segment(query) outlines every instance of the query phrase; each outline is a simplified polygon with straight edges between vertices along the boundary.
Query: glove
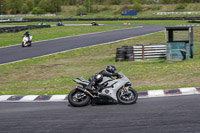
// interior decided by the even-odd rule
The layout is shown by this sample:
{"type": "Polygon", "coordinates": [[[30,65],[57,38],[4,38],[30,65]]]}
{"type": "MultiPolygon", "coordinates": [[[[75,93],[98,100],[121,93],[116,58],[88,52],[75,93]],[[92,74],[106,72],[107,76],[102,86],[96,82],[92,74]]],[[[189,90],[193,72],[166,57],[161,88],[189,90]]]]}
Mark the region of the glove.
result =
{"type": "Polygon", "coordinates": [[[123,77],[119,74],[117,74],[117,78],[121,78],[123,77]]]}

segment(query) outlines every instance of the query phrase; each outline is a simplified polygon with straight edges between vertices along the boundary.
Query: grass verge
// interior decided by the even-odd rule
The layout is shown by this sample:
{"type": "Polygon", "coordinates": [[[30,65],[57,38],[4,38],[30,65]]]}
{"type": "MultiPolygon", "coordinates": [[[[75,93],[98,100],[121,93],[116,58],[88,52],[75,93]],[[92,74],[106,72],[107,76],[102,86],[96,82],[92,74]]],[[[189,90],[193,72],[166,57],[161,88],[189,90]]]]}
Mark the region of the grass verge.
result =
{"type": "Polygon", "coordinates": [[[63,94],[67,93],[77,85],[72,81],[75,78],[82,76],[87,79],[92,75],[100,71],[110,64],[115,65],[117,69],[127,75],[133,83],[133,87],[138,91],[150,90],[159,89],[168,89],[184,87],[200,86],[200,57],[199,53],[200,49],[200,28],[194,28],[195,35],[194,40],[195,58],[191,59],[181,62],[168,62],[164,59],[160,60],[155,59],[153,60],[146,60],[134,62],[115,62],[115,56],[116,48],[125,45],[147,44],[154,43],[164,43],[164,32],[161,32],[124,41],[112,44],[91,47],[78,49],[58,54],[37,58],[27,60],[15,63],[0,66],[0,94],[10,94],[14,95],[16,94],[20,95],[31,94],[63,94]]]}
{"type": "MultiPolygon", "coordinates": [[[[129,23],[133,24],[148,25],[184,25],[189,24],[187,20],[159,20],[161,21],[155,20],[144,20],[146,21],[140,20],[120,20],[118,21],[96,21],[97,23],[102,24],[120,24],[129,23]]],[[[38,25],[39,22],[24,22],[22,23],[0,23],[0,28],[1,26],[10,25],[38,25]]],[[[64,21],[61,23],[66,24],[89,24],[92,22],[90,21],[64,21]]],[[[57,22],[44,22],[47,24],[52,25],[56,25],[57,22]]],[[[194,24],[196,23],[191,23],[194,24]]]]}

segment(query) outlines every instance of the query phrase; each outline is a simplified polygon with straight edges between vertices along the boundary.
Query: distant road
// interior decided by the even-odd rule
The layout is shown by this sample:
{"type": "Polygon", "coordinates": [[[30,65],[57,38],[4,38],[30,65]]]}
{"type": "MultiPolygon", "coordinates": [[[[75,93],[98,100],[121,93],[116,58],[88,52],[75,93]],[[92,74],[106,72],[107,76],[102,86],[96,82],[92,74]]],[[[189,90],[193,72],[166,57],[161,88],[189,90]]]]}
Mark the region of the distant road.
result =
{"type": "Polygon", "coordinates": [[[42,56],[60,52],[78,48],[83,47],[91,46],[120,40],[129,38],[148,34],[161,31],[164,30],[164,26],[147,25],[139,28],[134,28],[115,30],[105,32],[101,32],[88,34],[69,37],[57,39],[38,42],[33,43],[32,47],[29,47],[23,48],[19,45],[12,46],[10,47],[0,48],[0,64],[6,64],[4,63],[14,62],[26,59],[42,56]]]}

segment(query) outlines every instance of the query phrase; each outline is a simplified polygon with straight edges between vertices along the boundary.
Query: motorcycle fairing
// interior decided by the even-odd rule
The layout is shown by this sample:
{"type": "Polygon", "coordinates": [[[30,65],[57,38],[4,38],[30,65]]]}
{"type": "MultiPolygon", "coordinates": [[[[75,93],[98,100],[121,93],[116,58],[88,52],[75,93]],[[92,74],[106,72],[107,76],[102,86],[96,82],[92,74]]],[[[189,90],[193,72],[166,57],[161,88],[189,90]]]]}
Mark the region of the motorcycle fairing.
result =
{"type": "Polygon", "coordinates": [[[111,87],[102,90],[102,94],[112,97],[114,100],[118,100],[117,99],[116,95],[118,90],[124,85],[128,82],[120,79],[115,79],[117,80],[114,80],[110,82],[109,82],[108,86],[109,86],[111,87]]]}
{"type": "Polygon", "coordinates": [[[109,96],[108,95],[100,94],[99,97],[97,97],[93,99],[96,105],[97,104],[102,104],[109,103],[107,104],[112,103],[117,103],[117,100],[116,100],[109,96]]]}

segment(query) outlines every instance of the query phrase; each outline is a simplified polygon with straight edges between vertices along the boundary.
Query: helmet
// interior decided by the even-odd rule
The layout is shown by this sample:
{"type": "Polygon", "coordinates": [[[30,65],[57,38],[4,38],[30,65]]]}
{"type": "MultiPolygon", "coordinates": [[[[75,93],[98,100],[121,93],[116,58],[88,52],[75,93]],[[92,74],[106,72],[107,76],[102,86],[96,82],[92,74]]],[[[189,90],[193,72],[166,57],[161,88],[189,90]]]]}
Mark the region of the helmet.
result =
{"type": "Polygon", "coordinates": [[[111,73],[115,73],[116,69],[116,67],[112,65],[110,65],[106,67],[106,71],[110,72],[111,73]]]}
{"type": "Polygon", "coordinates": [[[95,77],[95,81],[99,83],[100,82],[103,80],[103,75],[98,73],[96,75],[95,73],[94,79],[95,77]]]}
{"type": "Polygon", "coordinates": [[[25,31],[28,32],[28,30],[25,31]]]}

